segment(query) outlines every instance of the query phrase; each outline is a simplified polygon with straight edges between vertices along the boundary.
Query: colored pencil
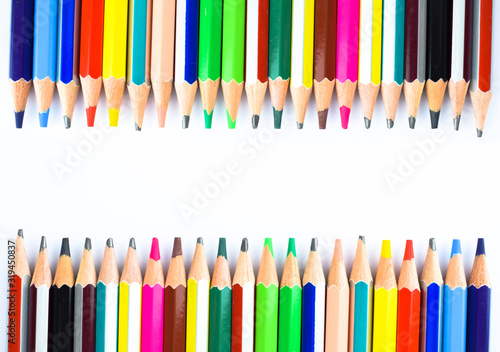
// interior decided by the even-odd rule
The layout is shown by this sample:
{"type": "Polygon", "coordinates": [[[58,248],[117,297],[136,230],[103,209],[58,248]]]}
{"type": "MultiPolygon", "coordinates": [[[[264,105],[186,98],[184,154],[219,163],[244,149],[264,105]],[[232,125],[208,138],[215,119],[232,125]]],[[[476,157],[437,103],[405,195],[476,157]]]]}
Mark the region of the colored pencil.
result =
{"type": "Polygon", "coordinates": [[[368,260],[364,236],[360,236],[357,242],[356,252],[349,282],[350,292],[349,315],[349,351],[371,351],[372,333],[373,307],[373,279],[368,260]]]}
{"type": "Polygon", "coordinates": [[[492,30],[493,0],[474,0],[473,9],[472,56],[472,69],[470,91],[472,103],[476,124],[477,136],[482,137],[486,117],[491,97],[491,72],[492,50],[492,30]]]}
{"type": "Polygon", "coordinates": [[[176,37],[175,44],[175,88],[183,118],[183,127],[188,128],[185,124],[189,122],[191,112],[197,89],[198,65],[198,32],[199,2],[196,0],[180,0],[176,2],[176,29],[175,33],[176,37]]]}
{"type": "Polygon", "coordinates": [[[420,281],[421,293],[421,318],[420,351],[438,352],[442,350],[443,305],[444,289],[443,284],[443,280],[438,258],[435,239],[431,237],[420,281]]]}
{"type": "Polygon", "coordinates": [[[427,77],[426,89],[430,112],[431,120],[431,128],[438,128],[439,116],[444,95],[450,76],[451,27],[451,12],[452,14],[451,0],[436,0],[428,2],[427,11],[428,16],[427,29],[427,48],[426,52],[427,58],[427,77]]]}
{"type": "Polygon", "coordinates": [[[418,275],[413,252],[413,242],[407,239],[404,257],[398,281],[398,298],[397,333],[397,346],[396,351],[415,352],[419,352],[419,338],[420,310],[421,294],[419,284],[418,275]]]}
{"type": "Polygon", "coordinates": [[[70,128],[75,105],[80,87],[79,74],[79,53],[81,0],[67,0],[58,2],[58,27],[57,50],[57,61],[56,80],[59,96],[60,96],[65,128],[70,128]]]}
{"type": "Polygon", "coordinates": [[[95,334],[96,312],[96,272],[92,252],[91,240],[88,237],[85,242],[84,249],[77,278],[75,284],[75,297],[74,320],[74,352],[91,352],[95,351],[95,334]]]}
{"type": "Polygon", "coordinates": [[[254,352],[254,332],[255,290],[255,277],[250,256],[248,250],[248,238],[243,238],[239,256],[233,280],[232,309],[232,326],[231,351],[236,352],[254,352]]]}
{"type": "Polygon", "coordinates": [[[227,352],[231,351],[231,338],[232,298],[232,288],[230,271],[227,259],[226,246],[226,238],[220,238],[217,258],[211,283],[210,294],[209,329],[209,340],[208,348],[209,352],[227,352]]]}
{"type": "Polygon", "coordinates": [[[301,345],[301,324],[302,288],[296,255],[294,238],[290,238],[288,244],[287,256],[283,272],[280,289],[279,305],[278,352],[296,352],[300,351],[301,345]]]}
{"type": "Polygon", "coordinates": [[[116,351],[117,345],[117,331],[118,309],[118,284],[119,276],[115,258],[113,241],[110,237],[106,243],[103,259],[96,289],[96,352],[107,352],[116,351]]]}
{"type": "Polygon", "coordinates": [[[118,342],[118,352],[140,352],[141,320],[142,279],[142,276],[137,256],[135,238],[130,238],[129,245],[119,285],[118,342]]]}
{"type": "Polygon", "coordinates": [[[28,351],[33,352],[46,352],[48,348],[49,312],[49,290],[52,283],[52,278],[47,251],[46,237],[42,235],[39,253],[36,265],[33,273],[32,280],[29,291],[28,326],[28,351]]]}
{"type": "Polygon", "coordinates": [[[341,118],[342,128],[347,129],[349,120],[350,113],[358,79],[358,64],[359,42],[359,29],[360,5],[358,1],[344,0],[338,0],[337,17],[342,20],[337,22],[337,35],[336,86],[341,118]]]}
{"type": "Polygon", "coordinates": [[[74,275],[71,260],[69,242],[69,238],[63,238],[62,243],[59,260],[54,278],[49,295],[49,334],[48,351],[73,351],[73,333],[68,331],[73,328],[74,314],[74,275]]]}
{"type": "MultiPolygon", "coordinates": [[[[198,77],[205,118],[205,124],[206,128],[211,128],[213,113],[214,108],[221,76],[221,69],[222,7],[222,0],[200,0],[199,38],[199,46],[198,77]]],[[[188,128],[189,120],[183,121],[183,127],[188,128]]]]}
{"type": "Polygon", "coordinates": [[[472,43],[472,28],[473,6],[473,0],[457,0],[452,2],[452,31],[451,54],[451,75],[449,83],[449,92],[453,116],[454,129],[458,131],[462,110],[470,81],[472,65],[471,63],[472,43]]]}
{"type": "Polygon", "coordinates": [[[332,352],[348,351],[348,345],[349,308],[349,286],[343,257],[341,240],[337,239],[335,242],[335,247],[330,268],[330,272],[328,278],[327,299],[326,308],[325,351],[332,352]]]}
{"type": "Polygon", "coordinates": [[[257,0],[255,1],[247,1],[246,41],[245,64],[245,87],[248,104],[252,115],[252,127],[257,129],[267,87],[268,67],[268,50],[269,28],[269,0],[257,0]]]}
{"type": "Polygon", "coordinates": [[[468,292],[467,329],[467,351],[489,351],[490,321],[491,299],[491,283],[486,261],[485,252],[484,239],[479,237],[477,245],[476,253],[469,283],[468,292]]]}
{"type": "Polygon", "coordinates": [[[125,83],[127,52],[127,30],[128,0],[106,0],[104,6],[103,54],[102,63],[102,74],[103,82],[108,108],[110,126],[115,127],[118,125],[119,113],[122,100],[125,83]]]}
{"type": "Polygon", "coordinates": [[[312,238],[309,256],[304,273],[303,280],[303,301],[302,308],[303,312],[302,327],[302,351],[323,352],[325,346],[324,342],[325,338],[325,302],[326,298],[325,291],[326,285],[325,278],[320,258],[318,252],[318,238],[312,238]]]}
{"type": "MultiPolygon", "coordinates": [[[[366,129],[370,128],[373,112],[380,87],[382,66],[382,58],[383,0],[361,0],[359,5],[360,9],[359,26],[359,57],[358,88],[366,129]]],[[[384,54],[384,60],[386,59],[384,54]]]]}
{"type": "Polygon", "coordinates": [[[269,18],[272,19],[269,23],[269,88],[271,100],[273,108],[274,126],[275,129],[281,129],[282,116],[290,78],[291,46],[292,0],[274,0],[269,2],[269,18]]]}
{"type": "MultiPolygon", "coordinates": [[[[426,47],[427,25],[427,0],[406,0],[405,7],[405,24],[404,73],[404,92],[409,124],[409,128],[414,128],[423,90],[425,85],[426,73],[426,47]]],[[[388,127],[392,128],[393,124],[388,121],[388,127]]]]}
{"type": "Polygon", "coordinates": [[[182,249],[181,237],[176,237],[174,240],[172,255],[165,283],[164,322],[164,339],[163,350],[166,352],[185,352],[186,340],[186,275],[182,249]]]}
{"type": "Polygon", "coordinates": [[[164,287],[165,280],[161,260],[159,248],[159,243],[157,238],[153,238],[150,255],[144,278],[142,290],[142,311],[141,334],[141,350],[144,351],[158,352],[163,351],[163,339],[164,287]]]}
{"type": "Polygon", "coordinates": [[[13,102],[16,128],[22,128],[24,113],[31,86],[33,75],[33,35],[32,28],[34,21],[34,0],[28,0],[22,1],[12,0],[11,5],[11,26],[10,49],[9,84],[13,102]]]}
{"type": "Polygon", "coordinates": [[[35,3],[35,14],[33,39],[33,82],[37,103],[40,127],[47,127],[50,108],[55,86],[56,74],[56,63],[57,25],[57,12],[58,0],[37,0],[35,3]]]}
{"type": "Polygon", "coordinates": [[[244,69],[245,47],[245,0],[224,0],[223,6],[222,45],[222,67],[221,72],[222,82],[221,84],[225,103],[228,126],[231,130],[235,128],[241,95],[244,87],[244,69]]]}
{"type": "Polygon", "coordinates": [[[103,41],[104,19],[104,0],[81,0],[81,25],[79,74],[85,106],[88,127],[93,127],[95,119],[96,111],[102,86],[103,41]]]}
{"type": "Polygon", "coordinates": [[[272,239],[266,237],[263,250],[257,279],[255,308],[255,350],[265,352],[277,352],[278,324],[278,315],[279,293],[278,289],[279,285],[273,251],[272,239]]]}
{"type": "Polygon", "coordinates": [[[330,103],[335,84],[336,70],[336,50],[337,28],[337,0],[316,0],[315,14],[314,33],[314,91],[318,117],[319,129],[325,129],[327,120],[330,103]]]}
{"type": "Polygon", "coordinates": [[[313,67],[314,45],[314,0],[296,0],[292,2],[292,43],[291,78],[290,89],[296,117],[297,128],[302,130],[304,123],[305,116],[313,85],[313,67]]]}
{"type": "Polygon", "coordinates": [[[373,321],[373,352],[386,351],[392,351],[396,350],[397,308],[398,310],[398,289],[392,261],[390,240],[383,240],[381,254],[375,282],[374,304],[373,321]]]}
{"type": "Polygon", "coordinates": [[[127,86],[130,97],[135,123],[135,130],[141,131],[143,123],[145,109],[151,86],[151,34],[152,0],[130,0],[129,4],[130,10],[128,21],[127,70],[127,86]]]}
{"type": "Polygon", "coordinates": [[[198,238],[190,270],[188,275],[187,292],[186,334],[186,352],[195,352],[208,351],[208,332],[210,276],[204,250],[203,238],[198,238]]]}
{"type": "Polygon", "coordinates": [[[443,331],[443,352],[466,351],[466,335],[467,313],[467,285],[462,258],[460,240],[453,240],[451,255],[445,280],[444,295],[444,308],[443,331]]]}
{"type": "Polygon", "coordinates": [[[9,273],[9,299],[15,303],[14,314],[9,316],[9,335],[8,352],[26,352],[27,350],[29,299],[29,288],[31,280],[31,275],[26,252],[23,231],[20,229],[17,235],[15,247],[15,256],[13,273],[9,273]]]}
{"type": "Polygon", "coordinates": [[[386,115],[386,121],[389,128],[394,122],[403,84],[404,74],[405,29],[405,0],[384,0],[383,31],[383,46],[382,77],[381,92],[384,104],[386,115]]]}

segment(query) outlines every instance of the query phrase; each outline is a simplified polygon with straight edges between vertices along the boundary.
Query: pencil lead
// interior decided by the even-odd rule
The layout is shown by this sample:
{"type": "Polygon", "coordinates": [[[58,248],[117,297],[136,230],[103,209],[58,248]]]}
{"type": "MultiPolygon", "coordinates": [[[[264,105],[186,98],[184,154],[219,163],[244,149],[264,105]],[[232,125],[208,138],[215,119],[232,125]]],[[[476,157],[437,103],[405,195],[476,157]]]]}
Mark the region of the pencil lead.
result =
{"type": "Polygon", "coordinates": [[[218,255],[217,255],[218,257],[221,256],[227,259],[226,244],[226,239],[222,237],[220,239],[219,237],[218,255]]]}
{"type": "Polygon", "coordinates": [[[60,256],[61,256],[65,255],[69,257],[71,256],[70,253],[69,239],[67,238],[63,238],[61,247],[60,256]]]}
{"type": "Polygon", "coordinates": [[[89,127],[93,127],[94,125],[95,118],[96,112],[96,108],[98,107],[94,106],[94,107],[91,106],[86,109],[87,122],[87,126],[89,127]]]}
{"type": "Polygon", "coordinates": [[[303,129],[303,123],[301,123],[297,121],[296,123],[297,125],[297,129],[303,129]]]}
{"type": "Polygon", "coordinates": [[[485,249],[484,238],[478,238],[477,244],[476,255],[477,256],[481,255],[485,255],[485,249]]]}
{"type": "Polygon", "coordinates": [[[24,238],[23,230],[21,229],[19,229],[17,235],[19,237],[24,238]]]}
{"type": "Polygon", "coordinates": [[[118,126],[119,114],[119,110],[117,109],[108,109],[109,121],[110,127],[116,127],[118,126]]]}
{"type": "Polygon", "coordinates": [[[410,116],[409,119],[409,126],[412,130],[413,129],[415,128],[416,118],[412,116],[410,116]]]}
{"type": "Polygon", "coordinates": [[[348,128],[348,125],[350,114],[351,109],[345,106],[341,106],[340,108],[341,122],[343,130],[348,128]]]}
{"type": "Polygon", "coordinates": [[[175,257],[179,256],[183,254],[182,249],[182,242],[180,237],[175,237],[174,239],[174,243],[172,253],[172,258],[175,257]]]}
{"type": "Polygon", "coordinates": [[[114,247],[113,239],[112,238],[108,238],[106,242],[107,247],[111,248],[115,248],[114,247]]]}
{"type": "Polygon", "coordinates": [[[414,258],[413,243],[413,241],[411,240],[407,240],[404,254],[404,260],[410,260],[414,258]]]}
{"type": "Polygon", "coordinates": [[[150,258],[154,260],[155,261],[161,260],[159,247],[159,242],[157,238],[155,236],[152,240],[152,242],[150,254],[150,258]]]}
{"type": "Polygon", "coordinates": [[[72,128],[71,127],[71,120],[68,116],[64,115],[66,116],[63,116],[64,120],[64,124],[66,129],[72,128]]]}
{"type": "Polygon", "coordinates": [[[452,245],[452,249],[450,257],[451,259],[454,255],[458,254],[461,254],[461,245],[460,240],[456,239],[454,239],[452,245]]]}
{"type": "Polygon", "coordinates": [[[187,129],[189,126],[190,116],[186,115],[184,115],[182,121],[182,127],[183,129],[187,129]]]}
{"type": "Polygon", "coordinates": [[[141,131],[141,127],[136,123],[135,124],[135,130],[137,131],[141,131]]]}
{"type": "Polygon", "coordinates": [[[204,245],[204,242],[202,237],[198,237],[197,239],[197,243],[202,244],[200,245],[204,245]]]}
{"type": "Polygon", "coordinates": [[[236,120],[235,118],[234,122],[228,111],[226,109],[226,113],[228,125],[229,130],[230,129],[235,129],[236,124],[236,120]]]}
{"type": "Polygon", "coordinates": [[[288,244],[287,255],[288,256],[291,252],[294,257],[296,257],[295,239],[293,238],[289,238],[288,244]]]}
{"type": "Polygon", "coordinates": [[[272,239],[270,238],[266,238],[265,240],[264,247],[267,246],[272,256],[274,257],[273,248],[272,239]]]}
{"type": "Polygon", "coordinates": [[[44,127],[43,128],[47,127],[48,123],[49,111],[51,110],[49,109],[45,112],[40,112],[39,115],[39,121],[40,127],[44,127]]]}
{"type": "Polygon", "coordinates": [[[324,109],[326,110],[320,111],[318,113],[318,117],[319,129],[326,129],[327,119],[328,113],[328,109],[324,109]]]}
{"type": "Polygon", "coordinates": [[[365,241],[365,236],[359,236],[359,241],[360,239],[363,243],[363,244],[367,243],[365,241]]]}
{"type": "Polygon", "coordinates": [[[460,122],[461,116],[461,115],[458,115],[457,117],[453,119],[454,128],[457,132],[459,129],[460,122]]]}
{"type": "Polygon", "coordinates": [[[432,251],[436,251],[437,249],[436,242],[435,238],[430,238],[429,243],[429,247],[432,251]]]}
{"type": "Polygon", "coordinates": [[[365,128],[368,129],[371,127],[371,120],[366,117],[364,117],[365,128]]]}
{"type": "Polygon", "coordinates": [[[241,249],[242,252],[247,252],[248,250],[248,240],[247,238],[243,238],[242,240],[241,249]]]}
{"type": "Polygon", "coordinates": [[[92,249],[91,240],[90,238],[86,238],[84,246],[85,249],[89,251],[92,249]]]}
{"type": "Polygon", "coordinates": [[[281,129],[282,118],[283,110],[276,110],[273,106],[274,127],[276,129],[281,129]]]}
{"type": "Polygon", "coordinates": [[[382,245],[381,253],[381,257],[387,258],[391,258],[392,257],[391,252],[391,242],[388,240],[383,240],[382,245]]]}
{"type": "Polygon", "coordinates": [[[41,252],[43,250],[47,248],[47,244],[46,237],[44,236],[41,237],[40,247],[39,251],[41,252]]]}
{"type": "Polygon", "coordinates": [[[430,110],[431,124],[431,128],[433,129],[437,129],[438,127],[440,112],[441,111],[434,111],[430,110]]]}
{"type": "Polygon", "coordinates": [[[313,251],[317,251],[318,247],[318,238],[313,238],[311,241],[311,243],[310,250],[313,251]]]}
{"type": "Polygon", "coordinates": [[[15,112],[15,124],[17,129],[21,129],[23,125],[24,115],[25,112],[23,111],[18,111],[20,112],[15,112]]]}
{"type": "Polygon", "coordinates": [[[258,127],[260,116],[256,114],[255,114],[253,115],[252,116],[252,128],[255,129],[258,127]]]}
{"type": "Polygon", "coordinates": [[[394,125],[394,121],[391,119],[386,119],[387,127],[388,129],[392,129],[394,125]]]}
{"type": "Polygon", "coordinates": [[[207,129],[211,129],[212,125],[213,111],[209,114],[208,113],[205,109],[204,111],[205,128],[207,129]]]}
{"type": "Polygon", "coordinates": [[[482,137],[483,133],[483,131],[479,129],[475,129],[477,130],[477,137],[480,138],[482,137]]]}
{"type": "Polygon", "coordinates": [[[135,250],[136,250],[136,243],[134,238],[131,238],[129,242],[129,247],[135,250]]]}

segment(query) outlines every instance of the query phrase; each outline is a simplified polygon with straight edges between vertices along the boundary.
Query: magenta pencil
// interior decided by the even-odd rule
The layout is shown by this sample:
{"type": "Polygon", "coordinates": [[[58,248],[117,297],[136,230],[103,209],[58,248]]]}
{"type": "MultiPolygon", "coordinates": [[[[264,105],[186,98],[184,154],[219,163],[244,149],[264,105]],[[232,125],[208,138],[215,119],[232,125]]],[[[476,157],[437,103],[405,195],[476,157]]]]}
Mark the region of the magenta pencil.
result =
{"type": "Polygon", "coordinates": [[[337,58],[336,62],[337,82],[337,94],[340,110],[342,128],[347,129],[349,120],[350,113],[358,79],[358,63],[359,41],[359,26],[360,6],[359,1],[347,0],[338,0],[338,5],[337,38],[337,58]]]}
{"type": "Polygon", "coordinates": [[[141,336],[141,350],[151,352],[163,352],[163,323],[164,301],[164,276],[161,262],[158,239],[153,237],[153,240],[150,255],[143,283],[142,296],[142,313],[141,336]]]}

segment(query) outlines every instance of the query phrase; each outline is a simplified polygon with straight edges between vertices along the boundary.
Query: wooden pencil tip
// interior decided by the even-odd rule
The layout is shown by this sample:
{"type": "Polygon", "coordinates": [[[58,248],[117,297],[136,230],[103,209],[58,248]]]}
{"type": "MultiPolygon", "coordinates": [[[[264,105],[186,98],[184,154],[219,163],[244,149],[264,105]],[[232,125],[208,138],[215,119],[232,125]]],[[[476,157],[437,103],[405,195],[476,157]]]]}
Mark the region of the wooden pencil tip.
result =
{"type": "Polygon", "coordinates": [[[155,261],[161,260],[159,247],[159,242],[157,238],[155,236],[152,241],[151,249],[150,254],[150,258],[154,260],[155,261]]]}
{"type": "Polygon", "coordinates": [[[406,246],[404,256],[404,260],[410,260],[414,258],[413,243],[413,241],[411,240],[407,240],[406,242],[406,246]]]}
{"type": "Polygon", "coordinates": [[[86,238],[84,246],[85,249],[89,251],[90,250],[92,249],[91,240],[90,238],[86,238]]]}
{"type": "Polygon", "coordinates": [[[416,122],[416,118],[412,116],[411,116],[408,118],[409,124],[410,129],[414,129],[415,127],[416,122]]]}
{"type": "Polygon", "coordinates": [[[183,254],[182,249],[182,241],[180,237],[175,237],[174,239],[174,243],[172,253],[172,258],[175,257],[179,256],[183,254]]]}
{"type": "Polygon", "coordinates": [[[19,229],[17,235],[18,237],[23,238],[24,238],[23,230],[21,229],[19,229]]]}
{"type": "Polygon", "coordinates": [[[297,123],[296,121],[297,129],[299,129],[299,130],[303,129],[304,124],[297,121],[297,123]]]}
{"type": "Polygon", "coordinates": [[[318,111],[318,119],[319,129],[326,129],[327,120],[328,114],[328,109],[324,109],[326,110],[318,111]]]}
{"type": "Polygon", "coordinates": [[[383,240],[382,244],[381,257],[387,258],[391,258],[392,257],[391,252],[391,244],[390,240],[383,240]]]}
{"type": "Polygon", "coordinates": [[[136,243],[134,238],[131,238],[129,242],[129,247],[135,250],[136,250],[136,243]]]}
{"type": "Polygon", "coordinates": [[[386,119],[387,127],[388,129],[392,129],[394,125],[394,121],[391,119],[386,119]]]}
{"type": "Polygon", "coordinates": [[[72,128],[71,127],[71,118],[68,116],[63,116],[64,121],[64,125],[66,129],[72,128]]]}
{"type": "Polygon", "coordinates": [[[366,243],[365,240],[365,236],[359,236],[359,240],[364,244],[366,243]]]}
{"type": "Polygon", "coordinates": [[[454,239],[452,244],[452,248],[450,257],[451,259],[454,255],[461,254],[461,244],[459,239],[454,239]]]}
{"type": "Polygon", "coordinates": [[[476,255],[477,256],[481,255],[485,255],[485,249],[484,238],[478,238],[477,244],[476,255]]]}
{"type": "Polygon", "coordinates": [[[44,236],[41,237],[40,248],[39,250],[40,252],[47,248],[47,244],[46,237],[44,236]]]}
{"type": "Polygon", "coordinates": [[[218,255],[219,256],[221,256],[227,259],[226,241],[226,238],[221,237],[220,239],[219,237],[218,255]]]}
{"type": "Polygon", "coordinates": [[[371,125],[371,119],[370,119],[366,117],[364,117],[365,127],[366,129],[370,129],[371,125]]]}
{"type": "Polygon", "coordinates": [[[197,239],[197,243],[200,243],[198,244],[204,245],[203,238],[202,237],[198,237],[197,239]]]}
{"type": "Polygon", "coordinates": [[[337,260],[342,261],[343,259],[342,242],[340,239],[336,239],[335,242],[334,253],[333,255],[337,260]]]}
{"type": "Polygon", "coordinates": [[[267,238],[265,239],[264,248],[267,246],[272,256],[274,257],[273,248],[272,240],[271,238],[267,238]]]}
{"type": "Polygon", "coordinates": [[[287,257],[291,252],[294,257],[296,257],[295,239],[293,238],[289,238],[287,253],[287,257]]]}
{"type": "Polygon", "coordinates": [[[113,240],[112,238],[108,238],[106,242],[107,247],[109,248],[113,248],[114,246],[113,240]]]}
{"type": "Polygon", "coordinates": [[[60,256],[66,255],[66,256],[70,257],[71,256],[70,254],[69,239],[67,238],[63,238],[61,247],[60,256]]]}
{"type": "Polygon", "coordinates": [[[253,115],[252,116],[252,128],[255,129],[258,127],[260,116],[256,114],[255,114],[253,115]]]}
{"type": "Polygon", "coordinates": [[[459,129],[460,122],[461,116],[461,115],[459,115],[453,119],[454,130],[455,129],[457,132],[459,129]]]}
{"type": "Polygon", "coordinates": [[[314,238],[311,240],[310,251],[317,251],[318,247],[318,238],[314,238]]]}
{"type": "Polygon", "coordinates": [[[182,121],[182,127],[183,129],[187,129],[189,127],[190,117],[189,115],[184,115],[182,121]]]}
{"type": "Polygon", "coordinates": [[[240,250],[243,252],[247,252],[248,250],[248,240],[247,238],[243,238],[242,241],[240,250]]]}
{"type": "Polygon", "coordinates": [[[438,128],[440,113],[440,111],[436,111],[430,110],[431,126],[432,129],[436,129],[438,128]]]}
{"type": "Polygon", "coordinates": [[[483,133],[483,131],[477,128],[476,130],[477,132],[477,137],[480,138],[482,137],[483,133]]]}
{"type": "Polygon", "coordinates": [[[437,249],[436,242],[435,238],[430,238],[429,243],[429,247],[432,251],[436,251],[437,249]]]}

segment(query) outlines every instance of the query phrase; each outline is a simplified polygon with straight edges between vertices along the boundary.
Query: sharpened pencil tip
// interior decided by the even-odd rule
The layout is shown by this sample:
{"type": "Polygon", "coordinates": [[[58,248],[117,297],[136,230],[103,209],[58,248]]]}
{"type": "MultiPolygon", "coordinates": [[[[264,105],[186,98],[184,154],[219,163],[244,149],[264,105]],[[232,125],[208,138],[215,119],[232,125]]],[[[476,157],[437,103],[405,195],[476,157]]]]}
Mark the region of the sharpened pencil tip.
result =
{"type": "Polygon", "coordinates": [[[108,238],[106,242],[107,247],[112,248],[114,248],[114,243],[112,238],[108,238]]]}
{"type": "Polygon", "coordinates": [[[461,244],[459,239],[454,239],[452,244],[452,248],[450,258],[457,254],[461,254],[461,244]]]}
{"type": "Polygon", "coordinates": [[[343,260],[342,242],[340,239],[336,239],[335,242],[334,252],[333,256],[338,260],[343,260]]]}
{"type": "Polygon", "coordinates": [[[365,241],[365,236],[359,236],[359,241],[360,239],[363,243],[363,244],[367,243],[365,241]]]}
{"type": "Polygon", "coordinates": [[[227,259],[226,241],[226,238],[222,237],[220,239],[219,237],[218,255],[218,257],[221,256],[227,259]]]}
{"type": "Polygon", "coordinates": [[[404,260],[410,260],[414,258],[413,243],[413,241],[411,240],[407,240],[404,254],[404,260]]]}
{"type": "Polygon", "coordinates": [[[137,131],[141,131],[141,127],[136,123],[135,124],[135,130],[137,131]]]}
{"type": "Polygon", "coordinates": [[[313,238],[311,241],[310,250],[313,251],[317,251],[318,247],[318,238],[313,238]]]}
{"type": "Polygon", "coordinates": [[[226,112],[228,127],[230,129],[235,129],[236,123],[236,115],[234,119],[234,121],[229,112],[229,111],[226,110],[226,112]]]}
{"type": "Polygon", "coordinates": [[[23,111],[18,111],[20,112],[15,112],[15,124],[17,129],[21,129],[23,125],[24,116],[25,112],[23,111]]]}
{"type": "Polygon", "coordinates": [[[258,127],[259,123],[260,116],[256,114],[252,115],[252,128],[255,129],[258,127]]]}
{"type": "Polygon", "coordinates": [[[119,116],[119,110],[117,109],[108,109],[109,121],[110,127],[116,127],[118,126],[119,116]]]}
{"type": "Polygon", "coordinates": [[[429,241],[429,247],[432,251],[436,251],[437,249],[436,242],[435,238],[430,238],[429,241]]]}
{"type": "Polygon", "coordinates": [[[341,106],[340,109],[341,120],[341,124],[343,129],[347,129],[348,127],[349,119],[350,117],[350,113],[351,109],[345,106],[341,106]]]}
{"type": "Polygon", "coordinates": [[[186,115],[184,115],[182,121],[182,127],[183,129],[187,129],[189,126],[190,116],[186,115]]]}
{"type": "Polygon", "coordinates": [[[432,129],[436,129],[438,128],[440,113],[440,111],[434,111],[430,110],[431,126],[432,129]]]}
{"type": "Polygon", "coordinates": [[[87,126],[89,127],[93,127],[94,125],[95,118],[96,112],[96,108],[98,107],[94,106],[94,107],[91,106],[86,109],[87,122],[87,126]]]}
{"type": "Polygon", "coordinates": [[[182,249],[182,241],[180,237],[175,237],[174,239],[174,243],[172,253],[172,257],[176,257],[181,255],[183,254],[182,249]]]}
{"type": "Polygon", "coordinates": [[[299,130],[303,129],[304,124],[297,121],[297,123],[296,121],[297,129],[299,129],[299,130]]]}
{"type": "Polygon", "coordinates": [[[409,126],[412,130],[413,129],[415,128],[416,118],[412,116],[410,116],[408,120],[409,122],[409,126]]]}
{"type": "Polygon", "coordinates": [[[368,129],[370,128],[371,124],[371,120],[369,118],[365,117],[364,118],[365,128],[368,129]]]}
{"type": "Polygon", "coordinates": [[[91,240],[90,238],[86,238],[85,242],[84,247],[86,250],[90,250],[92,249],[91,240]]]}
{"type": "Polygon", "coordinates": [[[318,117],[319,129],[326,129],[327,120],[328,114],[328,109],[324,109],[326,110],[320,111],[318,113],[318,117]]]}
{"type": "Polygon", "coordinates": [[[243,252],[247,252],[248,250],[248,240],[247,238],[243,238],[242,241],[240,250],[243,252]]]}
{"type": "Polygon", "coordinates": [[[295,239],[293,238],[289,238],[288,244],[287,255],[288,256],[291,252],[294,257],[296,256],[295,239]]]}
{"type": "Polygon", "coordinates": [[[390,240],[383,240],[382,245],[381,253],[381,257],[387,258],[391,258],[392,257],[391,250],[391,244],[390,240]]]}
{"type": "Polygon", "coordinates": [[[204,245],[204,242],[202,237],[198,237],[197,239],[197,243],[202,244],[200,245],[204,245]]]}
{"type": "Polygon", "coordinates": [[[205,110],[204,109],[204,113],[205,127],[207,129],[211,129],[212,126],[213,110],[212,111],[210,114],[205,110]]]}
{"type": "Polygon", "coordinates": [[[454,130],[455,129],[457,132],[459,129],[460,122],[461,116],[461,115],[459,115],[453,119],[454,130]]]}
{"type": "Polygon", "coordinates": [[[272,256],[274,257],[273,248],[272,239],[270,238],[266,238],[265,240],[264,247],[267,246],[272,256]]]}
{"type": "Polygon", "coordinates": [[[39,115],[39,121],[40,127],[46,128],[48,124],[48,120],[50,109],[49,109],[45,112],[40,112],[39,115]]]}
{"type": "Polygon", "coordinates": [[[477,137],[480,138],[482,137],[483,133],[483,131],[479,129],[475,129],[477,130],[477,137]]]}
{"type": "Polygon", "coordinates": [[[477,256],[481,255],[485,255],[485,247],[484,238],[478,238],[477,244],[476,253],[475,255],[477,256]]]}
{"type": "Polygon", "coordinates": [[[64,125],[66,129],[72,128],[71,127],[71,119],[67,116],[63,116],[64,120],[64,125]]]}
{"type": "Polygon", "coordinates": [[[394,125],[394,121],[391,119],[386,119],[387,127],[388,129],[392,129],[394,125]]]}
{"type": "Polygon", "coordinates": [[[65,255],[69,257],[71,256],[70,253],[69,239],[67,238],[63,238],[61,247],[60,256],[65,255]]]}
{"type": "Polygon", "coordinates": [[[160,255],[159,242],[157,238],[155,236],[152,240],[152,242],[150,254],[150,258],[154,260],[155,261],[157,261],[161,259],[160,255]]]}
{"type": "Polygon", "coordinates": [[[41,251],[47,248],[47,244],[46,237],[44,236],[41,237],[40,247],[39,251],[41,251]]]}
{"type": "Polygon", "coordinates": [[[129,247],[135,250],[136,250],[136,243],[134,238],[131,238],[129,242],[129,247]]]}
{"type": "Polygon", "coordinates": [[[19,229],[17,235],[19,237],[24,238],[23,230],[21,229],[19,229]]]}
{"type": "Polygon", "coordinates": [[[282,118],[283,110],[276,110],[273,106],[274,127],[276,129],[281,129],[282,118]]]}

